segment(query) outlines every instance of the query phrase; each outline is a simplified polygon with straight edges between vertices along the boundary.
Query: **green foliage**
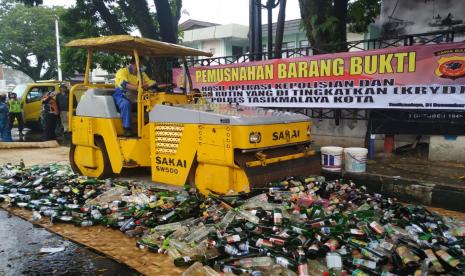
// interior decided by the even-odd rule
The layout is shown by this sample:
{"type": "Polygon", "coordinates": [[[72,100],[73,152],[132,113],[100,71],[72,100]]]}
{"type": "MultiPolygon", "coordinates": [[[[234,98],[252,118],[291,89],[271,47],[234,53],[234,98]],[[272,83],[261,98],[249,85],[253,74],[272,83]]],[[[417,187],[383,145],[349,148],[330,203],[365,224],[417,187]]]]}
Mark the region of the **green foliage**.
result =
{"type": "MultiPolygon", "coordinates": [[[[77,0],[75,5],[60,14],[60,25],[61,41],[62,45],[74,39],[116,34],[128,34],[137,29],[143,37],[161,40],[160,34],[163,30],[165,35],[174,32],[174,37],[179,37],[177,27],[180,16],[180,12],[182,5],[182,0],[152,0],[156,5],[161,3],[168,7],[170,12],[161,17],[159,17],[148,9],[148,0],[77,0]],[[162,28],[160,22],[163,23],[166,29],[162,28]]],[[[62,68],[64,76],[69,78],[76,73],[83,73],[86,62],[86,52],[79,49],[73,49],[62,47],[62,68]]],[[[93,66],[97,64],[103,69],[109,72],[113,72],[127,62],[127,58],[115,55],[95,53],[93,66]]],[[[151,68],[160,80],[166,78],[166,74],[170,75],[162,65],[162,60],[156,62],[152,61],[151,64],[157,64],[151,68]]],[[[41,0],[18,0],[15,2],[21,2],[28,6],[36,6],[42,4],[41,0]]],[[[10,3],[15,1],[14,0],[0,0],[0,3],[10,3]]],[[[54,38],[48,41],[54,45],[54,38]]],[[[54,51],[54,46],[51,46],[49,51],[54,51]]],[[[54,36],[54,30],[48,34],[54,36]]],[[[49,62],[54,65],[54,59],[49,62]]]]}
{"type": "Polygon", "coordinates": [[[43,4],[43,0],[21,0],[23,1],[19,1],[17,2],[22,2],[27,6],[38,6],[42,4],[43,4]]]}
{"type": "MultiPolygon", "coordinates": [[[[156,14],[148,10],[148,0],[108,0],[102,1],[106,4],[101,6],[102,0],[77,0],[76,5],[68,10],[63,18],[65,25],[62,30],[63,40],[68,41],[79,38],[125,33],[128,34],[135,30],[139,30],[143,37],[160,40],[160,28],[159,19],[156,14]]],[[[69,76],[76,72],[83,72],[85,65],[86,55],[85,51],[77,49],[69,49],[65,48],[63,52],[63,68],[65,75],[69,76]]],[[[96,53],[94,56],[94,65],[97,64],[103,69],[109,72],[114,72],[120,67],[127,62],[127,58],[115,55],[96,53]]],[[[182,0],[153,0],[156,1],[167,1],[170,5],[173,20],[172,24],[176,26],[175,31],[176,32],[182,4],[182,0]]],[[[155,72],[159,80],[166,77],[159,72],[166,73],[163,67],[157,68],[154,66],[148,70],[155,72]]]]}
{"type": "MultiPolygon", "coordinates": [[[[106,27],[101,27],[102,24],[92,10],[84,7],[87,3],[82,0],[78,0],[75,6],[68,9],[61,17],[62,23],[60,32],[63,44],[75,39],[85,38],[111,34],[106,27]]],[[[65,78],[69,78],[78,73],[83,73],[85,70],[87,51],[81,49],[62,47],[62,68],[65,78]]],[[[121,66],[123,61],[121,57],[114,55],[100,53],[96,53],[94,56],[93,68],[95,68],[97,63],[102,69],[112,72],[121,66]]]]}
{"type": "Polygon", "coordinates": [[[380,14],[381,0],[358,0],[353,2],[349,3],[348,13],[348,17],[349,29],[351,32],[360,33],[366,32],[369,24],[374,23],[375,18],[380,14]]]}
{"type": "Polygon", "coordinates": [[[316,52],[333,52],[346,51],[347,34],[346,33],[347,26],[349,26],[349,31],[360,33],[366,32],[369,25],[374,22],[375,18],[379,15],[380,11],[381,0],[355,0],[351,1],[347,0],[299,0],[302,20],[302,24],[306,30],[307,36],[311,44],[314,48],[316,52]]]}
{"type": "Polygon", "coordinates": [[[55,36],[55,19],[65,12],[62,8],[51,8],[39,6],[27,7],[22,4],[16,4],[9,1],[4,1],[0,6],[0,47],[0,62],[6,65],[23,72],[35,80],[42,78],[50,78],[55,77],[56,67],[55,36]]]}

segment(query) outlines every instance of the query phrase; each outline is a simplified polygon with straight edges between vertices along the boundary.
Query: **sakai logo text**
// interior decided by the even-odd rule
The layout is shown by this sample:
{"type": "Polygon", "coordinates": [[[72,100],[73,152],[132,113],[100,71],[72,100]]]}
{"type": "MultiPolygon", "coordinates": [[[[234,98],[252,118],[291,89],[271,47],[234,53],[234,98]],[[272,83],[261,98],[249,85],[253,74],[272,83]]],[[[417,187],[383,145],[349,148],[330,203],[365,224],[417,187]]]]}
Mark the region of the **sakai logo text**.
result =
{"type": "Polygon", "coordinates": [[[157,165],[164,165],[168,166],[175,167],[187,168],[187,162],[186,160],[171,158],[157,156],[155,161],[157,165]]]}
{"type": "Polygon", "coordinates": [[[286,131],[274,132],[273,133],[273,138],[271,138],[275,141],[280,140],[284,140],[289,141],[292,139],[300,137],[300,130],[294,130],[290,131],[288,130],[284,130],[286,131]]]}

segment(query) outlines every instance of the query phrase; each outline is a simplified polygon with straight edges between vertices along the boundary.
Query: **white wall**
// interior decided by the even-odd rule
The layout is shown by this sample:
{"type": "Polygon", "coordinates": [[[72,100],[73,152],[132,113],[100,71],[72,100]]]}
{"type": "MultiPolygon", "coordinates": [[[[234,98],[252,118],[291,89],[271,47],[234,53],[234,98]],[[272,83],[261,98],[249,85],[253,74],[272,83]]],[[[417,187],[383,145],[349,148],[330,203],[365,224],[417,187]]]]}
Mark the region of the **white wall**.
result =
{"type": "Polygon", "coordinates": [[[201,50],[214,53],[213,54],[213,57],[219,57],[224,56],[226,55],[224,47],[224,41],[221,39],[216,39],[214,40],[210,40],[202,41],[201,50]]]}
{"type": "Polygon", "coordinates": [[[436,136],[430,136],[429,157],[428,155],[429,160],[440,161],[450,161],[465,162],[465,136],[450,137],[452,138],[447,140],[445,136],[434,135],[436,136]]]}

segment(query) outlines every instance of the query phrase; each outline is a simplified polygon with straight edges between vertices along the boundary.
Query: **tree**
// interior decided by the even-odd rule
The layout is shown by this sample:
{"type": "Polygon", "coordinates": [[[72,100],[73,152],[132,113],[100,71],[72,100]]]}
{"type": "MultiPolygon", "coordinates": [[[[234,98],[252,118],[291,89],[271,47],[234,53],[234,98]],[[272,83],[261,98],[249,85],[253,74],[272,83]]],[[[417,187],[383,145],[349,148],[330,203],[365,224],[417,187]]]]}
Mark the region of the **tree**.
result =
{"type": "Polygon", "coordinates": [[[42,4],[43,4],[43,0],[23,0],[25,1],[21,1],[27,6],[38,6],[42,4]]]}
{"type": "MultiPolygon", "coordinates": [[[[181,14],[182,0],[153,0],[157,13],[150,12],[148,0],[77,0],[75,6],[69,9],[65,16],[65,24],[64,28],[66,33],[65,41],[77,38],[104,35],[130,34],[133,30],[138,30],[142,37],[159,40],[172,43],[177,43],[178,33],[178,24],[181,14]]],[[[64,50],[63,66],[67,72],[78,69],[82,72],[83,58],[85,55],[82,51],[70,50],[64,50]]],[[[168,77],[165,65],[162,60],[149,62],[153,65],[153,69],[157,79],[165,79],[168,77]]],[[[113,56],[101,55],[100,60],[96,57],[97,62],[106,62],[102,68],[107,67],[115,68],[122,61],[113,56]],[[113,64],[111,60],[115,61],[113,64]]],[[[40,4],[43,1],[23,0],[21,2],[40,4]]]]}
{"type": "Polygon", "coordinates": [[[287,0],[280,0],[279,7],[279,11],[277,24],[276,31],[275,43],[274,56],[276,58],[281,58],[282,56],[282,52],[281,52],[283,40],[284,31],[285,23],[285,12],[287,0]]]}
{"type": "Polygon", "coordinates": [[[3,1],[0,5],[0,44],[0,63],[4,64],[22,72],[35,80],[42,79],[47,79],[55,77],[57,65],[56,61],[55,42],[55,22],[56,16],[59,16],[65,11],[61,8],[51,8],[39,6],[29,7],[9,1],[3,1]]]}
{"type": "MultiPolygon", "coordinates": [[[[171,43],[178,43],[178,24],[181,14],[182,0],[153,0],[156,8],[156,14],[150,12],[147,1],[143,0],[81,0],[85,4],[79,8],[87,9],[91,9],[97,13],[101,21],[104,22],[112,34],[118,34],[127,33],[132,29],[138,29],[143,37],[159,40],[171,43]]],[[[151,59],[149,63],[149,68],[158,80],[170,80],[171,75],[166,68],[168,59],[151,59]]]]}
{"type": "Polygon", "coordinates": [[[306,30],[307,37],[314,49],[314,53],[335,52],[347,51],[347,25],[352,31],[359,32],[365,32],[369,24],[374,22],[374,19],[379,15],[381,2],[380,0],[357,0],[353,1],[345,0],[299,0],[301,14],[303,26],[306,30]]]}

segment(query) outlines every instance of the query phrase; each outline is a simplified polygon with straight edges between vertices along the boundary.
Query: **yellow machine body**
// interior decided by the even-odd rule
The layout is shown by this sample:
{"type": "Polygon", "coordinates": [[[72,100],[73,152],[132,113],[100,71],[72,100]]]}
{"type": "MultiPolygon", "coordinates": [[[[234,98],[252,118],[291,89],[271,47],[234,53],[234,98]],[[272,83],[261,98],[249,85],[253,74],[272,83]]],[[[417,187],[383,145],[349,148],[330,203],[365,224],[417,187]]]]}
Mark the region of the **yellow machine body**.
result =
{"type": "MultiPolygon", "coordinates": [[[[174,185],[183,185],[187,183],[194,183],[199,190],[207,194],[209,190],[219,193],[226,193],[231,190],[249,192],[252,182],[257,185],[264,184],[277,178],[267,179],[266,175],[259,175],[257,180],[254,176],[248,174],[248,169],[263,169],[265,173],[272,173],[265,170],[269,168],[279,173],[278,178],[286,176],[282,173],[284,168],[275,168],[287,162],[292,162],[298,160],[304,160],[315,153],[308,148],[309,135],[309,122],[297,122],[299,123],[244,126],[212,125],[169,123],[152,123],[150,132],[153,138],[153,143],[151,148],[152,164],[152,180],[156,182],[167,183],[174,185]],[[262,138],[259,142],[250,143],[249,138],[251,133],[260,133],[262,138]],[[285,153],[280,155],[273,154],[267,155],[267,151],[272,151],[272,149],[286,149],[285,153]],[[252,153],[250,159],[240,160],[248,153],[252,153]]],[[[291,167],[287,168],[292,171],[291,167]]]]}
{"type": "Polygon", "coordinates": [[[150,167],[153,182],[179,186],[187,184],[195,185],[203,194],[212,191],[219,193],[225,193],[231,190],[238,191],[248,191],[254,186],[260,186],[288,175],[303,175],[312,173],[309,159],[314,153],[310,148],[310,122],[306,116],[266,110],[227,105],[194,104],[191,96],[184,93],[150,92],[143,89],[140,80],[137,98],[137,108],[133,114],[133,122],[137,128],[137,137],[122,137],[123,132],[122,123],[111,96],[115,86],[89,83],[90,68],[93,50],[103,50],[133,55],[139,69],[139,54],[154,56],[178,55],[179,56],[210,55],[197,50],[141,38],[126,36],[113,36],[99,38],[78,40],[68,43],[69,47],[82,47],[89,50],[84,83],[73,86],[70,92],[70,111],[69,122],[72,133],[72,144],[70,152],[70,163],[75,171],[84,175],[101,178],[121,173],[124,168],[150,167]],[[73,108],[73,95],[78,91],[86,91],[79,99],[77,109],[73,108]]]}

